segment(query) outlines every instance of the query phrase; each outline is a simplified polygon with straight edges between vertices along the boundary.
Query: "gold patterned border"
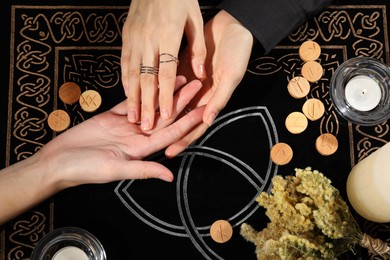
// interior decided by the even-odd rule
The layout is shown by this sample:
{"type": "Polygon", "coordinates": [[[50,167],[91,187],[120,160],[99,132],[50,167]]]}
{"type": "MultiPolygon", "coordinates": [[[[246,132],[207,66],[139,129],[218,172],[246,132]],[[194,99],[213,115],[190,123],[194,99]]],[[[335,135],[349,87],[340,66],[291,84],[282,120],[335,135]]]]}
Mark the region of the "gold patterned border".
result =
{"type": "Polygon", "coordinates": [[[53,57],[54,47],[64,45],[74,45],[80,42],[90,45],[96,44],[109,45],[115,44],[120,47],[121,35],[121,29],[125,20],[128,7],[108,7],[42,6],[12,6],[12,30],[11,49],[10,95],[8,108],[12,116],[8,120],[8,133],[12,133],[11,137],[7,138],[7,151],[11,151],[11,146],[16,148],[11,152],[7,152],[6,165],[25,158],[36,152],[48,139],[48,133],[45,129],[45,123],[48,115],[47,111],[52,111],[55,93],[53,78],[57,71],[53,73],[51,68],[56,65],[53,57]],[[16,21],[24,23],[17,32],[16,21]],[[27,14],[30,10],[38,11],[32,15],[27,14]],[[18,10],[27,10],[19,15],[18,10]],[[90,11],[94,10],[84,15],[83,11],[90,11]],[[46,14],[49,10],[53,14],[46,14]],[[17,34],[21,39],[16,39],[17,34]]]}
{"type": "MultiPolygon", "coordinates": [[[[58,66],[53,73],[52,69],[56,64],[55,57],[60,51],[73,46],[89,46],[97,44],[103,46],[121,46],[121,29],[129,7],[93,6],[30,6],[14,5],[12,9],[10,53],[11,57],[9,95],[6,149],[6,166],[31,156],[54,136],[46,128],[47,112],[56,107],[56,90],[61,79],[52,80],[59,74],[58,66]]],[[[389,61],[388,31],[385,5],[347,5],[343,6],[331,6],[290,35],[287,40],[295,47],[308,38],[324,43],[332,43],[326,48],[334,48],[335,52],[342,50],[344,56],[341,61],[354,56],[369,56],[385,61],[389,61]],[[339,41],[339,45],[333,43],[339,41]],[[344,42],[348,42],[348,46],[344,42]]],[[[1,226],[0,259],[17,259],[28,258],[36,242],[46,233],[52,229],[52,205],[48,203],[21,216],[10,223],[6,229],[1,226]]],[[[352,157],[352,165],[387,142],[389,127],[388,122],[376,127],[362,127],[350,125],[350,141],[356,140],[356,146],[351,147],[352,157]]],[[[337,119],[332,119],[322,124],[328,130],[337,131],[337,119]]],[[[325,81],[316,87],[315,95],[326,95],[327,85],[325,81]]],[[[333,57],[323,57],[330,61],[333,57]]],[[[282,49],[285,43],[276,48],[282,49]]],[[[335,67],[329,65],[330,71],[335,67]]]]}
{"type": "MultiPolygon", "coordinates": [[[[55,135],[47,127],[46,122],[49,112],[61,105],[57,103],[57,93],[60,83],[69,80],[76,80],[77,74],[83,73],[83,83],[85,87],[108,87],[118,83],[120,67],[118,55],[100,54],[103,50],[109,53],[113,50],[120,50],[121,42],[121,30],[127,14],[128,6],[117,7],[101,6],[12,6],[11,22],[9,102],[8,106],[9,116],[7,125],[6,166],[14,163],[32,155],[55,135]],[[82,50],[86,53],[96,51],[92,56],[87,54],[77,55],[75,49],[82,50]],[[60,69],[58,65],[62,58],[64,67],[60,69]],[[105,78],[93,76],[104,74],[105,78]],[[90,78],[85,77],[89,73],[90,78]]],[[[36,244],[45,234],[53,229],[53,204],[50,200],[36,208],[24,214],[1,228],[0,259],[28,259],[36,244]]],[[[75,125],[84,119],[81,114],[81,118],[73,120],[75,125]]]]}

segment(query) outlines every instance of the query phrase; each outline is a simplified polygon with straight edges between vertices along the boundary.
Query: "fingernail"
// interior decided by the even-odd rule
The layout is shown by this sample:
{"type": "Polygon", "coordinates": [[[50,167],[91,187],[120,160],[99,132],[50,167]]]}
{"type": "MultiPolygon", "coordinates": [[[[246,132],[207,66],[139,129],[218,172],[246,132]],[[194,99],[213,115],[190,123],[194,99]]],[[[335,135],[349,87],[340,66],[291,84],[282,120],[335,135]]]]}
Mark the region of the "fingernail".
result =
{"type": "Polygon", "coordinates": [[[205,122],[209,125],[211,125],[212,124],[216,117],[216,113],[210,113],[207,119],[207,122],[205,122]]]}
{"type": "Polygon", "coordinates": [[[129,109],[128,114],[128,121],[132,123],[135,123],[136,121],[136,113],[134,109],[129,109]]]}
{"type": "Polygon", "coordinates": [[[145,119],[141,121],[141,126],[142,130],[146,131],[150,129],[150,123],[148,119],[145,119]]]}
{"type": "Polygon", "coordinates": [[[200,64],[198,70],[198,72],[200,76],[200,78],[204,79],[205,78],[206,78],[204,67],[204,65],[202,64],[200,64]]]}
{"type": "Polygon", "coordinates": [[[168,182],[172,182],[173,181],[172,176],[166,175],[161,175],[159,176],[158,177],[158,178],[164,181],[168,182]]]}
{"type": "Polygon", "coordinates": [[[169,117],[169,115],[167,109],[161,109],[160,112],[161,117],[164,119],[168,119],[169,117]]]}

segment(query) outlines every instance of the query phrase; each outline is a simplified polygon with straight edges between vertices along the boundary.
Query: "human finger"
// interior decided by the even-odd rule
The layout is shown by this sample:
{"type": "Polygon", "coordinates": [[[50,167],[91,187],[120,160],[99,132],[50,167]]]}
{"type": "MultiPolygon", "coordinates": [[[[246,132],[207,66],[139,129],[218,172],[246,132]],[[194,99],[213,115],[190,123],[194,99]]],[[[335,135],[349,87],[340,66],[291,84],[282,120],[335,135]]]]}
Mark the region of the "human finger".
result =
{"type": "Polygon", "coordinates": [[[188,44],[190,53],[192,69],[196,77],[201,80],[206,78],[205,62],[207,54],[206,45],[204,36],[204,32],[203,27],[204,29],[203,19],[201,14],[199,6],[198,5],[192,9],[195,9],[200,11],[197,11],[191,12],[187,20],[185,31],[186,35],[188,39],[188,44]]]}
{"type": "Polygon", "coordinates": [[[154,53],[153,48],[146,48],[145,56],[143,56],[140,71],[141,100],[141,128],[143,131],[147,131],[153,128],[154,122],[154,117],[156,109],[155,105],[156,103],[158,82],[157,78],[158,74],[158,69],[156,57],[154,53]]]}
{"type": "MultiPolygon", "coordinates": [[[[135,123],[139,121],[140,111],[140,97],[141,93],[140,86],[140,70],[141,56],[139,55],[140,51],[124,47],[123,49],[122,47],[121,58],[122,82],[127,99],[128,121],[132,123],[135,123]]],[[[128,46],[129,43],[125,44],[124,42],[123,46],[128,46]]],[[[125,38],[123,42],[127,41],[125,38]]]]}
{"type": "Polygon", "coordinates": [[[202,87],[202,83],[198,80],[193,80],[183,87],[176,92],[173,100],[173,104],[172,115],[170,119],[171,120],[166,120],[159,117],[157,119],[155,128],[150,131],[158,130],[165,127],[173,122],[186,107],[202,87]]]}
{"type": "Polygon", "coordinates": [[[200,107],[193,110],[178,120],[174,123],[152,134],[149,138],[149,144],[143,152],[143,156],[153,153],[162,149],[180,140],[189,133],[190,133],[193,128],[202,123],[202,116],[204,111],[204,107],[200,107]]]}
{"type": "MultiPolygon", "coordinates": [[[[124,89],[124,92],[127,98],[128,95],[127,91],[128,92],[130,73],[130,69],[131,53],[129,48],[122,48],[121,55],[121,61],[120,59],[121,65],[121,77],[122,85],[124,89]]],[[[125,43],[125,39],[123,39],[123,46],[125,43]]]]}
{"type": "Polygon", "coordinates": [[[122,160],[120,161],[115,161],[113,167],[109,181],[128,179],[146,179],[155,178],[160,179],[167,182],[171,182],[174,178],[173,174],[169,169],[162,165],[156,162],[148,161],[142,161],[136,160],[130,161],[122,160]]]}
{"type": "Polygon", "coordinates": [[[177,91],[180,87],[184,86],[187,82],[187,78],[186,77],[182,75],[178,75],[177,77],[176,75],[175,87],[174,91],[177,91]]]}
{"type": "Polygon", "coordinates": [[[238,84],[235,80],[230,79],[227,75],[224,75],[222,79],[218,82],[214,82],[215,86],[215,91],[209,100],[206,106],[204,115],[203,116],[203,122],[211,126],[211,125],[221,110],[225,107],[232,95],[234,91],[238,84]]]}
{"type": "Polygon", "coordinates": [[[127,108],[128,114],[127,112],[128,121],[131,123],[137,123],[140,119],[141,95],[140,80],[139,63],[137,66],[134,62],[130,64],[128,69],[127,70],[128,77],[126,79],[127,83],[128,81],[127,94],[127,108]]]}
{"type": "Polygon", "coordinates": [[[179,38],[173,42],[171,41],[163,41],[163,45],[164,46],[160,47],[161,51],[159,58],[159,73],[158,77],[159,91],[159,104],[161,117],[164,119],[168,119],[171,117],[173,102],[173,96],[175,85],[175,81],[177,69],[177,66],[179,62],[177,55],[180,45],[180,38],[176,37],[172,38],[179,38]]]}
{"type": "Polygon", "coordinates": [[[183,151],[191,144],[200,137],[206,132],[209,126],[209,125],[205,123],[201,123],[189,133],[184,137],[178,141],[168,146],[165,151],[165,155],[169,158],[172,158],[176,156],[183,151]]]}
{"type": "MultiPolygon", "coordinates": [[[[119,103],[110,109],[110,110],[116,114],[121,115],[127,115],[128,111],[127,110],[127,100],[126,100],[119,103]]],[[[175,91],[177,90],[187,83],[187,81],[185,77],[181,75],[180,75],[176,77],[175,86],[175,91]]]]}

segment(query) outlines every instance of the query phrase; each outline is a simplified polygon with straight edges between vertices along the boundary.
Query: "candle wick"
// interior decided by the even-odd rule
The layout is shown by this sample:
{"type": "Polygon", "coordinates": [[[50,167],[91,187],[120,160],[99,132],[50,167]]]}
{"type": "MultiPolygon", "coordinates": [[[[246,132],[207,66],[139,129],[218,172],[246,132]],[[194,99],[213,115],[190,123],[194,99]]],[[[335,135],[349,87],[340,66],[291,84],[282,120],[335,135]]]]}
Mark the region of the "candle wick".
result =
{"type": "Polygon", "coordinates": [[[362,96],[366,94],[367,90],[368,89],[363,89],[361,93],[362,96]]]}

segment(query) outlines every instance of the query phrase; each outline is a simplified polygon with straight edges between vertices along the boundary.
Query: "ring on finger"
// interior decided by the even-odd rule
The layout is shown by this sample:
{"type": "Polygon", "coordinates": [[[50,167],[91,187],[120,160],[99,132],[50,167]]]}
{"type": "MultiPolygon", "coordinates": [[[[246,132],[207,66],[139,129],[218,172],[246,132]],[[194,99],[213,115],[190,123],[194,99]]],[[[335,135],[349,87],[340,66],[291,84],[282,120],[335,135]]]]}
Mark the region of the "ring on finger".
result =
{"type": "Polygon", "coordinates": [[[179,65],[179,59],[173,55],[168,53],[161,53],[159,57],[160,61],[158,62],[161,64],[163,63],[176,62],[177,65],[179,65]]]}
{"type": "Polygon", "coordinates": [[[158,75],[159,69],[158,67],[146,66],[141,64],[140,67],[140,74],[145,74],[158,75]]]}

